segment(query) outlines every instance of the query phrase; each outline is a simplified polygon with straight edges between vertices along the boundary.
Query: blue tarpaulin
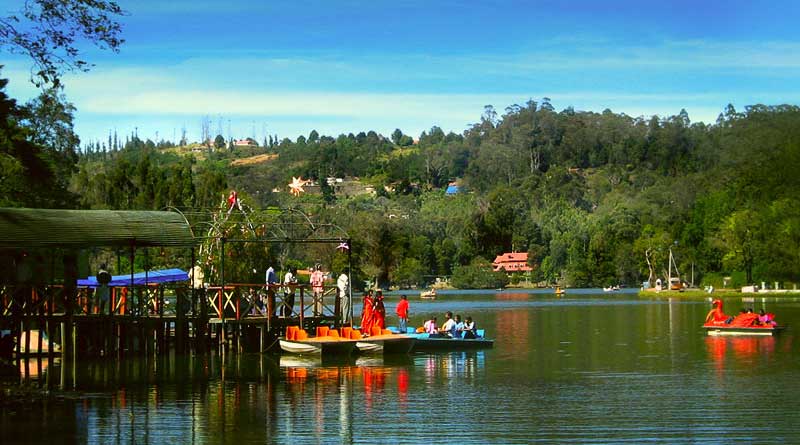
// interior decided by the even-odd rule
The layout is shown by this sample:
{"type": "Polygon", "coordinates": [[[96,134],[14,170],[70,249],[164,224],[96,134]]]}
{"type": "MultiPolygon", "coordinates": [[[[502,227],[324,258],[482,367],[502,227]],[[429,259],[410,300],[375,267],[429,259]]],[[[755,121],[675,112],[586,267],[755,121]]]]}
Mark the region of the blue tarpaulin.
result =
{"type": "MultiPolygon", "coordinates": [[[[157,284],[170,282],[189,281],[188,273],[180,269],[164,269],[162,270],[153,270],[146,272],[135,273],[133,276],[133,285],[157,284]]],[[[131,274],[126,275],[114,275],[108,286],[127,286],[131,284],[131,274]]],[[[96,277],[89,277],[85,279],[78,279],[77,286],[97,287],[98,283],[96,277]]]]}

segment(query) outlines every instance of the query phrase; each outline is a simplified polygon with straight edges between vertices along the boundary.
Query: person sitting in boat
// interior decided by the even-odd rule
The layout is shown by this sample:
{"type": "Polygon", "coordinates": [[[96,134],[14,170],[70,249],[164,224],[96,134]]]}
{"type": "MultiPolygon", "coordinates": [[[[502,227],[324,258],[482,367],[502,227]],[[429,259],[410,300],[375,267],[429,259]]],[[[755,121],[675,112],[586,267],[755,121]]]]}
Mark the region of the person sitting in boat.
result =
{"type": "Polygon", "coordinates": [[[455,320],[453,320],[452,316],[452,312],[447,311],[445,315],[445,321],[439,330],[440,333],[449,337],[455,337],[456,324],[455,320]]]}
{"type": "Polygon", "coordinates": [[[740,327],[746,327],[756,325],[758,321],[759,316],[751,310],[743,309],[740,313],[729,322],[731,326],[740,327]]]}
{"type": "Polygon", "coordinates": [[[437,319],[438,318],[434,317],[431,319],[426,321],[424,324],[423,329],[424,327],[424,332],[429,334],[434,335],[439,333],[437,326],[437,319]]]}
{"type": "Polygon", "coordinates": [[[464,323],[461,319],[461,316],[457,313],[454,318],[455,323],[455,327],[453,333],[453,337],[456,338],[462,338],[463,333],[464,323]]]}
{"type": "Polygon", "coordinates": [[[721,300],[717,299],[712,301],[713,308],[708,313],[705,319],[705,324],[716,324],[720,325],[730,323],[731,317],[728,316],[723,312],[722,307],[723,305],[721,300]]]}
{"type": "Polygon", "coordinates": [[[764,309],[761,309],[759,314],[758,323],[761,325],[771,325],[773,326],[777,324],[774,320],[774,314],[770,313],[766,313],[764,309]]]}
{"type": "Polygon", "coordinates": [[[477,338],[477,333],[475,324],[470,315],[465,318],[462,330],[464,339],[473,339],[477,338]]]}

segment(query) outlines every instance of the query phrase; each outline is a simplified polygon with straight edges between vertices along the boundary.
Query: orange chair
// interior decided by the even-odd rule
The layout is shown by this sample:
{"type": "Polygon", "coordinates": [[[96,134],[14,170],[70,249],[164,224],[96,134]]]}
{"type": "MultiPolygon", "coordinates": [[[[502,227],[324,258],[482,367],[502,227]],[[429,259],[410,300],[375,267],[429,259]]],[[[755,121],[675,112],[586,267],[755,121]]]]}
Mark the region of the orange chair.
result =
{"type": "Polygon", "coordinates": [[[383,330],[379,327],[381,326],[372,326],[370,330],[370,336],[374,336],[381,335],[382,331],[383,330]]]}
{"type": "Polygon", "coordinates": [[[351,338],[352,327],[348,327],[343,327],[341,331],[341,336],[344,338],[351,338]]]}
{"type": "Polygon", "coordinates": [[[318,326],[316,329],[316,336],[318,337],[322,337],[327,336],[329,331],[329,327],[327,326],[318,326]]]}
{"type": "Polygon", "coordinates": [[[356,329],[351,330],[350,339],[361,339],[361,334],[360,330],[356,329]]]}
{"type": "Polygon", "coordinates": [[[392,331],[387,329],[382,329],[381,332],[382,335],[391,335],[392,333],[392,331]]]}
{"type": "Polygon", "coordinates": [[[299,329],[296,335],[296,336],[295,340],[302,341],[302,340],[306,340],[308,339],[308,335],[306,331],[302,329],[299,329]]]}
{"type": "Polygon", "coordinates": [[[299,330],[299,326],[287,326],[286,330],[286,334],[285,336],[288,341],[296,340],[297,338],[297,334],[299,330]]]}
{"type": "Polygon", "coordinates": [[[334,329],[330,329],[327,335],[333,338],[340,338],[340,336],[338,330],[334,329]]]}

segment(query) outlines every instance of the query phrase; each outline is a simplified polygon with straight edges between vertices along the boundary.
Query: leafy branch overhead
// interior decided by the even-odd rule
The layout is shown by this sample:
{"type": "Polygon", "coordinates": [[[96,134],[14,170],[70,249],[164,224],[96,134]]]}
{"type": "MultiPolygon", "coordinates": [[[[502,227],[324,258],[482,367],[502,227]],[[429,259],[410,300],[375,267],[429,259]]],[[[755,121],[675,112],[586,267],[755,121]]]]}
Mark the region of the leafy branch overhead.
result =
{"type": "Polygon", "coordinates": [[[115,1],[99,0],[26,0],[19,9],[6,17],[0,17],[0,46],[13,53],[24,54],[31,58],[34,65],[31,80],[38,87],[60,87],[60,79],[64,72],[73,70],[88,71],[92,65],[82,57],[81,42],[88,42],[101,49],[108,49],[117,53],[124,41],[121,37],[121,25],[116,19],[126,14],[115,1]]]}

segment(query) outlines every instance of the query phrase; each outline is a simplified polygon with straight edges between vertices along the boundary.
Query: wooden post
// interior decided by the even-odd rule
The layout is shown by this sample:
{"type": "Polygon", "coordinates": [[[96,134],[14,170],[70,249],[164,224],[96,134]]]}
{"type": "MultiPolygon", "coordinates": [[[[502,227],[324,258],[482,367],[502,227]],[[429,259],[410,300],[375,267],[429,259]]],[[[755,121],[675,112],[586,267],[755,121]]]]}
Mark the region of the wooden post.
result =
{"type": "Polygon", "coordinates": [[[54,362],[54,335],[55,333],[53,327],[54,322],[53,317],[55,299],[53,286],[48,289],[47,296],[48,300],[47,305],[47,321],[46,321],[48,340],[48,363],[51,364],[54,362]]]}
{"type": "Polygon", "coordinates": [[[38,338],[37,353],[39,357],[39,361],[41,361],[41,356],[43,348],[43,337],[46,333],[46,329],[45,308],[45,302],[41,301],[43,296],[37,291],[37,296],[36,300],[39,305],[39,317],[38,321],[37,326],[39,333],[38,338]]]}
{"type": "Polygon", "coordinates": [[[225,307],[223,300],[225,297],[225,244],[226,240],[224,236],[221,239],[221,258],[220,265],[221,287],[220,291],[221,293],[219,297],[220,311],[219,315],[221,319],[221,334],[218,339],[221,348],[223,347],[225,342],[225,307]]]}
{"type": "MultiPolygon", "coordinates": [[[[26,355],[30,355],[31,351],[30,326],[29,313],[31,305],[31,289],[27,288],[24,295],[24,300],[22,316],[22,331],[25,335],[25,349],[26,355]]],[[[26,361],[26,369],[27,367],[27,359],[26,361]]]]}
{"type": "Polygon", "coordinates": [[[185,330],[184,326],[185,320],[184,307],[185,309],[185,293],[183,289],[176,289],[176,307],[175,336],[175,344],[176,352],[180,353],[184,352],[184,340],[183,336],[185,330]]]}
{"type": "Polygon", "coordinates": [[[299,322],[301,329],[302,329],[304,322],[304,287],[300,287],[300,305],[299,318],[299,322]]]}
{"type": "Polygon", "coordinates": [[[67,337],[66,328],[66,324],[63,320],[60,324],[61,335],[62,353],[62,358],[60,378],[60,383],[59,387],[62,391],[66,389],[66,378],[67,358],[66,351],[69,349],[65,341],[67,337]]]}
{"type": "Polygon", "coordinates": [[[74,300],[76,293],[76,288],[78,275],[77,264],[77,252],[71,250],[65,252],[64,259],[63,297],[65,309],[65,319],[66,327],[62,329],[62,356],[63,366],[67,365],[67,358],[75,356],[76,350],[74,349],[73,326],[74,322],[73,318],[74,300]]]}

